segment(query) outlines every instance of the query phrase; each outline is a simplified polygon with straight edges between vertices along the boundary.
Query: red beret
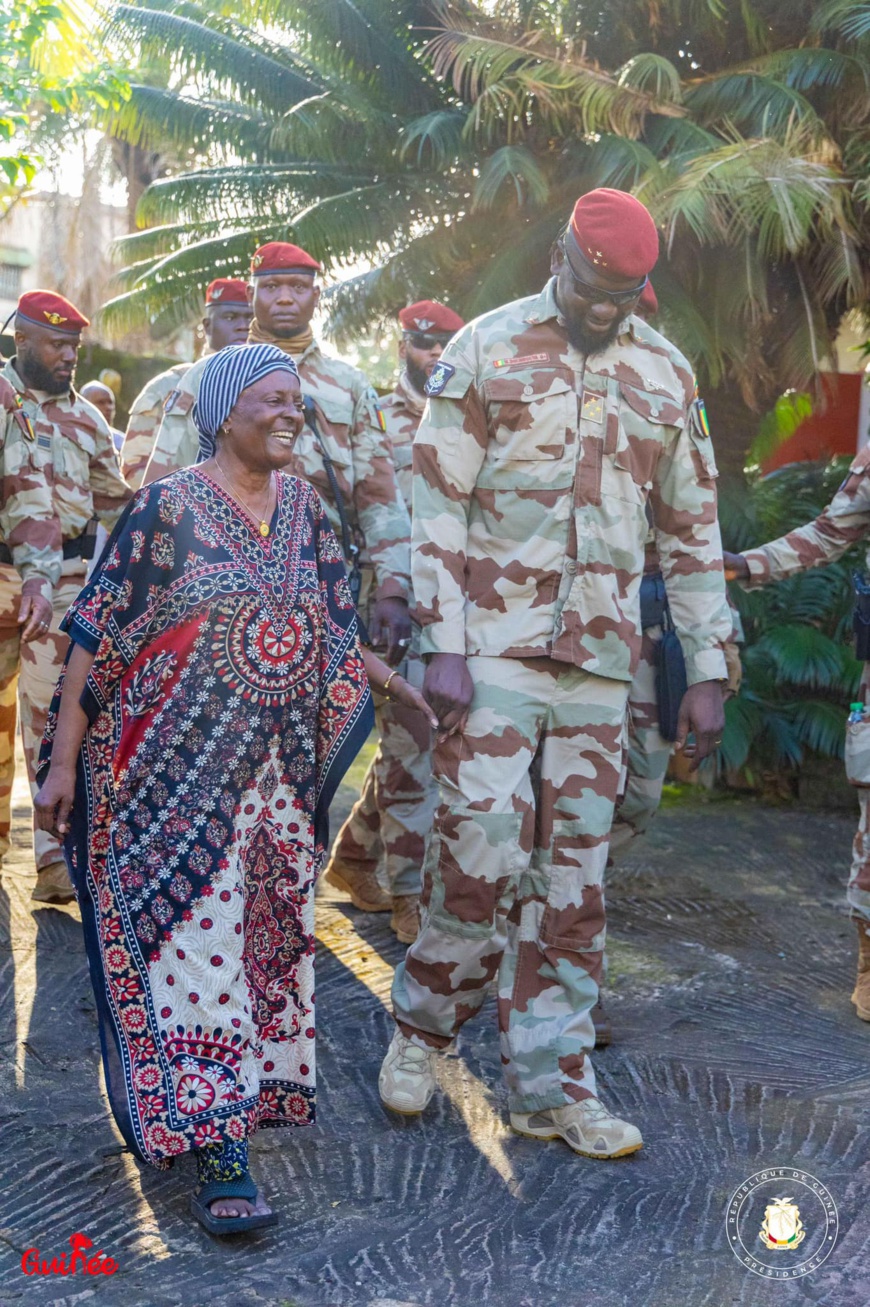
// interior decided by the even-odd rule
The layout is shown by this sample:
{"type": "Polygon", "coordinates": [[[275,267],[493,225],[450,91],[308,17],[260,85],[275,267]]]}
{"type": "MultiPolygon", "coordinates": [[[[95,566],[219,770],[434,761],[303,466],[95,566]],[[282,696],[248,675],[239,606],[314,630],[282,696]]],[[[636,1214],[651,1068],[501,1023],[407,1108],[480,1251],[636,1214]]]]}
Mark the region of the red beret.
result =
{"type": "Polygon", "coordinates": [[[223,304],[227,303],[248,305],[247,290],[247,282],[238,279],[226,278],[219,278],[212,281],[206,289],[205,298],[206,306],[216,303],[223,304]]]}
{"type": "Polygon", "coordinates": [[[657,229],[647,208],[631,194],[608,188],[599,188],[584,195],[575,203],[569,230],[581,252],[590,263],[614,275],[640,281],[651,272],[658,258],[659,244],[657,229]]]}
{"type": "Polygon", "coordinates": [[[260,247],[252,257],[251,266],[252,275],[256,277],[270,273],[286,273],[301,272],[307,274],[313,274],[321,269],[321,265],[304,250],[296,245],[283,242],[270,242],[260,247]]]}
{"type": "Polygon", "coordinates": [[[465,325],[463,319],[448,307],[435,301],[425,300],[406,306],[398,314],[398,320],[404,331],[446,333],[453,334],[465,325]]]}
{"type": "Polygon", "coordinates": [[[84,328],[90,325],[89,320],[83,315],[66,299],[57,293],[45,290],[34,290],[21,295],[18,301],[16,318],[44,327],[49,327],[63,334],[79,335],[84,328]]]}
{"type": "Polygon", "coordinates": [[[659,305],[657,297],[652,285],[649,281],[640,296],[637,308],[639,313],[646,317],[654,316],[659,311],[659,305]]]}

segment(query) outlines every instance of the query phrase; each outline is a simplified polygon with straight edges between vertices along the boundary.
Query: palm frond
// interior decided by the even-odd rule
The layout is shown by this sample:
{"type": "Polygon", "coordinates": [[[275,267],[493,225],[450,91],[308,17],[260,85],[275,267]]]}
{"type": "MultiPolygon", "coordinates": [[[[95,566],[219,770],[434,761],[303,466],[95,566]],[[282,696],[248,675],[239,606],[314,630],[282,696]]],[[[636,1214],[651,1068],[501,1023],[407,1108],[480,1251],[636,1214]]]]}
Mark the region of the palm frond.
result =
{"type": "Polygon", "coordinates": [[[532,153],[524,147],[507,145],[496,150],[484,161],[474,188],[472,207],[475,211],[491,209],[503,199],[506,186],[512,189],[515,202],[518,207],[529,206],[536,207],[546,203],[550,193],[549,181],[532,153]]]}

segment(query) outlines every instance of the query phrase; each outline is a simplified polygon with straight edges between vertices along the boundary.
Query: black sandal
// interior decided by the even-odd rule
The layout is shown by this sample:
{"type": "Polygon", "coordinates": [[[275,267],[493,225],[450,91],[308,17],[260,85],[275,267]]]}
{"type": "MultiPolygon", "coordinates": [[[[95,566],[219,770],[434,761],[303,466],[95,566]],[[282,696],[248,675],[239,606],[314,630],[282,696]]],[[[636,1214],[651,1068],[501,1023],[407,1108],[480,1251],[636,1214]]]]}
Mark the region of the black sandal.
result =
{"type": "Polygon", "coordinates": [[[255,1203],[258,1196],[257,1187],[250,1175],[224,1181],[211,1181],[204,1185],[190,1197],[190,1211],[210,1234],[219,1236],[229,1234],[242,1233],[276,1225],[278,1221],[278,1214],[274,1212],[264,1213],[253,1213],[247,1216],[227,1217],[213,1216],[209,1205],[216,1200],[238,1198],[255,1203]]]}

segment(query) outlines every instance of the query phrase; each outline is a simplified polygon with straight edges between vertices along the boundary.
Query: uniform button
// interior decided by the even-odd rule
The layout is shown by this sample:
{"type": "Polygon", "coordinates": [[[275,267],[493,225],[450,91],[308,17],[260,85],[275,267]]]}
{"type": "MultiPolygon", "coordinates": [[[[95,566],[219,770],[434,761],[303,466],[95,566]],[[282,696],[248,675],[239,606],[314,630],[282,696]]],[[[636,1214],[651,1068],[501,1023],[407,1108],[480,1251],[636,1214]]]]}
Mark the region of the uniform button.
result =
{"type": "Polygon", "coordinates": [[[572,561],[567,561],[565,565],[566,574],[573,575],[576,573],[576,563],[572,561]]]}
{"type": "Polygon", "coordinates": [[[526,384],[523,389],[523,394],[527,396],[533,394],[533,386],[526,384]]]}

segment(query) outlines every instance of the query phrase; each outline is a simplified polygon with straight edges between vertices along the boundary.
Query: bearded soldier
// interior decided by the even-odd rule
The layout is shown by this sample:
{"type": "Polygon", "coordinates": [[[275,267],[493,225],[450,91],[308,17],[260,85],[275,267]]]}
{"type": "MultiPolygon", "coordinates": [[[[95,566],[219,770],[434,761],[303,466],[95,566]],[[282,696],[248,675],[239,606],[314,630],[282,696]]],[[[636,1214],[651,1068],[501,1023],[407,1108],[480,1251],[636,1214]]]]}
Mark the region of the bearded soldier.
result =
{"type": "MultiPolygon", "coordinates": [[[[22,597],[22,582],[12,566],[0,566],[0,626],[2,630],[2,675],[0,695],[8,703],[18,676],[24,751],[32,793],[36,794],[35,767],[54,688],[66,654],[69,639],[60,629],[61,620],[84,584],[88,563],[94,556],[98,521],[110,531],[132,493],[121,475],[109,425],[98,410],[74,390],[73,382],[82,332],[90,323],[68,300],[52,292],[37,289],[20,297],[14,323],[16,353],[0,373],[14,390],[21,411],[34,433],[37,459],[52,492],[52,506],[62,534],[62,568],[44,638],[21,646],[15,628],[22,597]]],[[[34,830],[37,882],[31,897],[36,901],[67,902],[74,897],[60,845],[48,832],[34,830]]],[[[4,756],[11,755],[14,738],[14,718],[2,746],[4,756]]]]}
{"type": "MultiPolygon", "coordinates": [[[[431,729],[420,714],[397,703],[384,703],[379,709],[380,746],[366,773],[360,797],[337,836],[326,872],[327,880],[348,892],[355,905],[365,911],[392,911],[391,925],[401,943],[411,943],[417,935],[421,871],[426,837],[431,829],[436,797],[431,774],[431,729]],[[389,893],[384,893],[376,877],[381,854],[389,893]]],[[[424,386],[450,338],[464,325],[462,319],[445,305],[423,300],[406,307],[397,315],[402,332],[398,354],[404,367],[394,391],[380,400],[400,491],[410,514],[412,445],[425,403],[424,386]]],[[[419,628],[415,625],[407,658],[401,667],[402,674],[418,688],[422,685],[423,669],[419,656],[419,628]]]]}
{"type": "MultiPolygon", "coordinates": [[[[133,403],[121,452],[122,470],[129,484],[135,489],[139,488],[155,442],[165,405],[176,392],[181,379],[192,364],[180,363],[149,380],[133,403]]],[[[204,312],[200,327],[206,342],[204,356],[218,351],[227,345],[245,342],[252,316],[247,296],[247,283],[240,279],[219,278],[212,281],[206,289],[204,312]]]]}
{"type": "Polygon", "coordinates": [[[382,1102],[399,1113],[421,1112],[435,1091],[435,1059],[482,1003],[496,977],[501,1048],[513,1129],[537,1139],[563,1138],[578,1153],[609,1159],[642,1147],[638,1128],[611,1115],[599,1100],[590,1054],[606,926],[602,883],[614,806],[622,774],[628,692],[640,647],[639,597],[649,500],[671,611],[685,654],[689,688],[682,702],[677,744],[699,760],[715,746],[723,725],[724,643],[731,631],[722,566],[711,442],[698,413],[691,367],[675,348],[633,313],[659,253],[658,233],[647,209],[630,195],[605,189],[582,196],[552,254],[552,278],[540,294],[509,304],[467,325],[451,342],[426,384],[429,403],[414,445],[414,589],[426,668],[425,692],[443,728],[432,753],[442,798],[426,853],[421,930],[395,975],[392,994],[397,1027],[379,1076],[382,1102]]]}

